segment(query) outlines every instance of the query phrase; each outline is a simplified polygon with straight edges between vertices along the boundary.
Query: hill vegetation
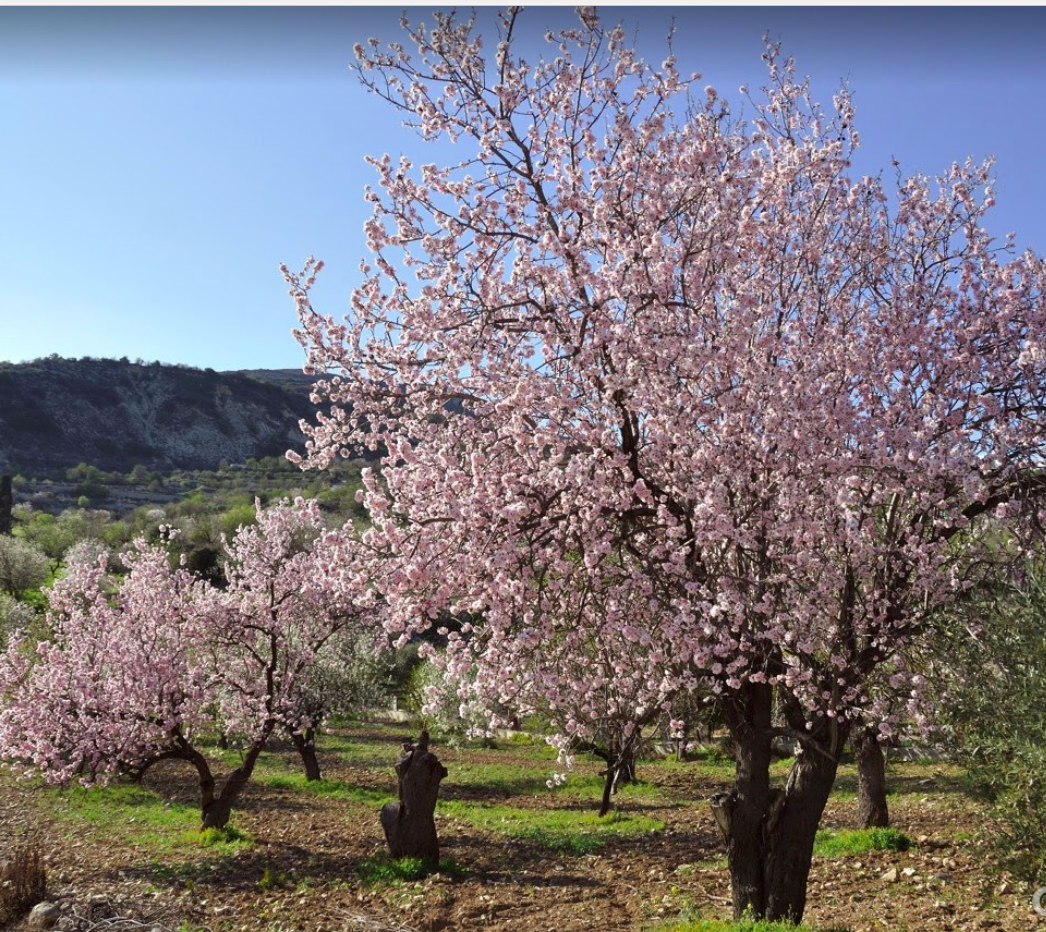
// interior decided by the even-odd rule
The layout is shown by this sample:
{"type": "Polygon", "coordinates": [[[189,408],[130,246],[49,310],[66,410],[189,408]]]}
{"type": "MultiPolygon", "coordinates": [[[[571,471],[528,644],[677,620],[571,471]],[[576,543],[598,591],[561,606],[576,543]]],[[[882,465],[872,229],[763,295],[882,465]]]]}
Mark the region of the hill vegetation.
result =
{"type": "Polygon", "coordinates": [[[311,379],[293,370],[226,372],[138,361],[83,358],[76,360],[53,356],[21,364],[0,363],[0,470],[37,476],[54,474],[83,463],[126,474],[138,466],[167,473],[179,469],[215,469],[223,462],[235,464],[254,458],[278,456],[304,445],[298,421],[313,418],[315,409],[309,398],[311,379]]]}

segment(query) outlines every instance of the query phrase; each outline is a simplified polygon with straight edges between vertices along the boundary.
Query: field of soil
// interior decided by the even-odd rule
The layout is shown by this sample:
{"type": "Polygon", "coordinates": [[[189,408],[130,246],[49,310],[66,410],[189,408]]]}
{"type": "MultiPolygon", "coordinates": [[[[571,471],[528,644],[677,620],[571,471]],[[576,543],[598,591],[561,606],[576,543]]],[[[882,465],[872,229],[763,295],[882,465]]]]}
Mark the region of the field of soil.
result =
{"type": "MultiPolygon", "coordinates": [[[[157,766],[139,787],[61,791],[0,774],[0,852],[31,830],[43,849],[49,869],[48,898],[64,910],[59,929],[149,929],[155,932],[312,932],[478,930],[497,932],[638,932],[679,927],[670,921],[729,915],[729,884],[722,843],[705,801],[729,785],[732,766],[712,754],[691,762],[641,761],[638,784],[619,793],[616,815],[602,824],[593,814],[599,791],[598,762],[583,760],[564,787],[547,788],[554,757],[543,743],[501,740],[494,749],[434,742],[433,749],[449,770],[436,816],[445,863],[440,873],[416,881],[382,875],[384,841],[377,815],[381,802],[395,794],[394,764],[408,732],[404,725],[359,724],[336,728],[321,740],[322,784],[306,785],[292,749],[278,746],[265,756],[234,817],[235,832],[204,846],[196,831],[192,772],[177,764],[157,766]]],[[[816,930],[927,932],[1046,930],[1030,905],[1031,891],[998,875],[976,837],[984,822],[978,804],[964,793],[958,769],[942,763],[896,763],[889,767],[893,823],[914,842],[910,850],[817,856],[813,865],[806,922],[816,930]]],[[[826,835],[855,826],[855,773],[845,765],[823,821],[826,835]]],[[[774,771],[783,781],[788,765],[783,761],[774,771]]],[[[225,767],[236,758],[224,751],[225,767]]]]}

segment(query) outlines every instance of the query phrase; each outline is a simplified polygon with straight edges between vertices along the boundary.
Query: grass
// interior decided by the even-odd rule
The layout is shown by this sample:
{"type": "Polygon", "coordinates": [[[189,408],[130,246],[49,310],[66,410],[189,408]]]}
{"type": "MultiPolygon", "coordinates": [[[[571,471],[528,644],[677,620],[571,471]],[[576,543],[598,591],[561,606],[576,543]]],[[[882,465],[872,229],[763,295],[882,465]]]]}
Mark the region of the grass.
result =
{"type": "MultiPolygon", "coordinates": [[[[804,925],[797,926],[789,922],[775,922],[745,919],[737,921],[698,918],[671,921],[659,924],[651,928],[650,932],[819,932],[810,926],[804,925]]],[[[844,928],[821,929],[820,932],[847,932],[844,928]]]]}
{"type": "Polygon", "coordinates": [[[86,789],[78,787],[54,791],[54,797],[60,804],[53,807],[52,813],[77,831],[96,831],[105,837],[146,850],[155,855],[181,853],[202,847],[221,857],[233,854],[250,846],[253,841],[249,835],[231,826],[200,832],[200,809],[195,806],[167,800],[154,792],[136,784],[114,784],[109,786],[86,789]]]}
{"type": "Polygon", "coordinates": [[[872,851],[906,851],[911,845],[911,839],[894,827],[835,831],[826,829],[818,830],[815,841],[814,856],[824,858],[836,858],[860,855],[872,851]]]}
{"type": "Polygon", "coordinates": [[[222,855],[231,854],[253,845],[253,839],[250,834],[231,825],[227,825],[221,828],[208,828],[201,831],[194,832],[186,840],[191,843],[211,849],[222,855]]]}
{"type": "MultiPolygon", "coordinates": [[[[443,785],[449,789],[456,788],[466,793],[496,789],[508,795],[537,795],[549,793],[548,781],[555,767],[555,757],[550,756],[537,760],[533,765],[492,763],[456,762],[448,757],[446,761],[450,774],[443,785]]],[[[554,789],[555,793],[584,800],[598,801],[603,793],[604,778],[597,774],[574,771],[568,774],[565,783],[554,789]]],[[[653,801],[663,801],[663,791],[651,782],[639,780],[633,783],[621,785],[616,795],[619,800],[647,799],[653,801]]]]}
{"type": "Polygon", "coordinates": [[[644,816],[615,811],[602,818],[593,810],[526,808],[449,800],[439,802],[438,812],[464,821],[475,827],[510,837],[534,842],[564,853],[575,854],[589,853],[614,840],[649,834],[664,828],[664,823],[644,816]]]}
{"type": "Polygon", "coordinates": [[[443,785],[448,788],[459,788],[463,791],[496,789],[514,795],[533,795],[547,791],[546,784],[554,767],[553,760],[529,766],[522,761],[518,764],[480,763],[454,759],[458,755],[446,754],[441,757],[450,772],[443,785]]]}
{"type": "Polygon", "coordinates": [[[425,859],[408,857],[396,859],[385,851],[365,859],[357,868],[357,872],[362,882],[369,885],[393,884],[420,880],[436,872],[459,880],[467,874],[467,870],[450,858],[440,858],[437,866],[425,859]]]}
{"type": "Polygon", "coordinates": [[[394,798],[391,793],[364,787],[355,786],[340,780],[324,779],[308,781],[303,773],[285,773],[283,774],[264,775],[257,781],[272,788],[309,793],[316,796],[331,798],[367,805],[382,805],[394,798]]]}

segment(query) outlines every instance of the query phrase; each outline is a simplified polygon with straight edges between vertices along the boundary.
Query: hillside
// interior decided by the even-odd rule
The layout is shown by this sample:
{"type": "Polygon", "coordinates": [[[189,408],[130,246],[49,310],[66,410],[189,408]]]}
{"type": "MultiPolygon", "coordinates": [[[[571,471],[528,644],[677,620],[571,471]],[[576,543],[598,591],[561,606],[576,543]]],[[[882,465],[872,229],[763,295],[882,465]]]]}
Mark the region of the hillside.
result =
{"type": "Polygon", "coordinates": [[[106,470],[127,472],[139,463],[151,469],[214,469],[222,459],[232,464],[263,456],[280,456],[289,449],[302,449],[304,441],[297,422],[313,418],[314,408],[309,399],[310,379],[292,370],[221,372],[178,366],[99,359],[73,360],[53,357],[20,364],[0,363],[0,470],[40,474],[86,462],[106,470]]]}

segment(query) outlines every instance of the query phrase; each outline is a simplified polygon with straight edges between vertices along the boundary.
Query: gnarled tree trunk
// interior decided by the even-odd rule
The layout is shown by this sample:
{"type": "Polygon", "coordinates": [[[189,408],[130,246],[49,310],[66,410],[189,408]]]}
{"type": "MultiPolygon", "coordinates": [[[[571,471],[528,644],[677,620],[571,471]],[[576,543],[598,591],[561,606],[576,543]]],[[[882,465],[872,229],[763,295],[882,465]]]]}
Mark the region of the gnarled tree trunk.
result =
{"type": "Polygon", "coordinates": [[[391,854],[396,858],[415,857],[436,865],[439,858],[439,845],[434,818],[434,811],[438,795],[439,784],[448,772],[435,755],[428,750],[429,736],[427,731],[422,731],[416,744],[404,744],[404,753],[396,765],[399,801],[386,804],[381,810],[380,818],[391,854]]]}
{"type": "Polygon", "coordinates": [[[772,790],[768,773],[772,757],[772,688],[765,684],[747,683],[735,700],[724,704],[725,718],[735,745],[737,758],[734,791],[712,799],[713,812],[727,842],[734,914],[737,919],[749,912],[756,917],[800,923],[805,909],[807,884],[816,832],[833,784],[845,737],[845,726],[832,722],[823,735],[804,743],[804,750],[797,757],[784,789],[772,790]]]}
{"type": "Polygon", "coordinates": [[[262,749],[271,732],[271,727],[249,749],[241,765],[231,772],[219,789],[206,757],[181,736],[177,736],[177,748],[158,757],[141,768],[141,774],[153,763],[166,758],[178,758],[189,762],[196,768],[199,780],[202,829],[213,828],[224,828],[230,820],[232,807],[238,799],[249,780],[262,749]]]}
{"type": "Polygon", "coordinates": [[[308,782],[321,780],[321,773],[317,757],[315,743],[315,729],[309,727],[302,732],[291,730],[290,736],[302,760],[308,782]]]}
{"type": "Polygon", "coordinates": [[[886,793],[885,757],[875,729],[860,726],[851,734],[851,743],[856,761],[858,777],[859,819],[862,828],[883,827],[889,826],[889,814],[886,793]]]}
{"type": "Polygon", "coordinates": [[[213,778],[211,782],[210,800],[207,796],[204,780],[201,775],[201,792],[203,819],[202,828],[224,828],[229,822],[232,807],[238,799],[249,780],[264,742],[260,742],[251,747],[240,766],[231,772],[224,782],[220,791],[215,796],[213,778]]]}

